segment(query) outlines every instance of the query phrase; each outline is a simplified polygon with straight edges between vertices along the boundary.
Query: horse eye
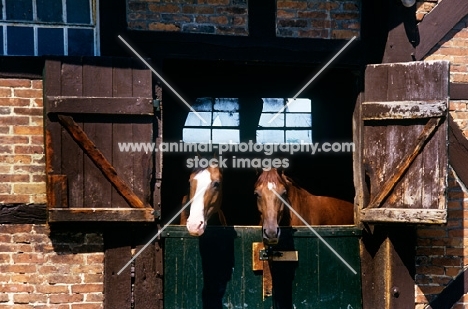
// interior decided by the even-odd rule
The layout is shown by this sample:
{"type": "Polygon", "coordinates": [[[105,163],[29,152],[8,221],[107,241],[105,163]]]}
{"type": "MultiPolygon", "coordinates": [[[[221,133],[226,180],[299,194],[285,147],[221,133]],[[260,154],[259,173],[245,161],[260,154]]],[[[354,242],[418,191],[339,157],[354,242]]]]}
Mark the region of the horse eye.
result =
{"type": "Polygon", "coordinates": [[[214,180],[213,185],[214,188],[218,188],[220,186],[220,182],[219,181],[215,181],[214,180]]]}

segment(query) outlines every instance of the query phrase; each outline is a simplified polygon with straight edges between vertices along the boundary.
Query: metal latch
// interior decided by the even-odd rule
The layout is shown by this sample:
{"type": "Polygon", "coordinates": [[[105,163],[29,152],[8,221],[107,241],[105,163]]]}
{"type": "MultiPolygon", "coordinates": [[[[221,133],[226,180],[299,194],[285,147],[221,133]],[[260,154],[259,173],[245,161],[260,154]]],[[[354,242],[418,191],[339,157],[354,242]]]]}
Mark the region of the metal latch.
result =
{"type": "Polygon", "coordinates": [[[153,102],[153,106],[155,109],[155,111],[159,111],[161,110],[161,106],[160,101],[159,99],[154,99],[153,102]]]}
{"type": "Polygon", "coordinates": [[[259,253],[259,259],[261,260],[282,261],[298,261],[298,251],[277,251],[272,249],[274,248],[270,247],[266,247],[268,248],[261,249],[259,253]]]}

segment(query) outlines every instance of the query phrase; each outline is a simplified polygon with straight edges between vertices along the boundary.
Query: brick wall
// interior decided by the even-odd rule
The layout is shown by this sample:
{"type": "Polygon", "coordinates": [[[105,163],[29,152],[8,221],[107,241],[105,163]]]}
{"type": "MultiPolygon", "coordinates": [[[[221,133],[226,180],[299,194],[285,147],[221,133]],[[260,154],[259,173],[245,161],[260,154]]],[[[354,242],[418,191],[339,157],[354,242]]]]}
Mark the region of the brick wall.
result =
{"type": "Polygon", "coordinates": [[[248,27],[247,0],[162,0],[158,1],[138,0],[129,0],[127,3],[127,19],[129,29],[138,30],[171,31],[175,32],[198,33],[230,35],[248,35],[248,27]]]}
{"type": "Polygon", "coordinates": [[[355,36],[359,37],[360,31],[360,5],[361,1],[355,0],[342,1],[334,0],[329,1],[325,0],[281,0],[277,2],[277,36],[286,37],[290,37],[336,39],[349,39],[355,36]]]}
{"type": "Polygon", "coordinates": [[[58,232],[51,233],[46,225],[21,224],[23,225],[0,225],[0,309],[43,309],[47,308],[62,309],[99,309],[103,307],[103,260],[104,260],[102,235],[98,233],[80,233],[58,232]]]}
{"type": "Polygon", "coordinates": [[[418,0],[416,3],[416,17],[417,21],[422,21],[425,16],[426,15],[442,0],[418,0]]]}
{"type": "Polygon", "coordinates": [[[25,79],[0,79],[0,204],[7,203],[45,203],[45,173],[43,132],[42,81],[25,79]]]}
{"type": "MultiPolygon", "coordinates": [[[[128,0],[127,15],[129,29],[140,30],[168,31],[179,32],[230,35],[248,35],[248,0],[162,0],[158,1],[140,0],[128,0]]],[[[276,21],[277,36],[284,37],[318,38],[333,39],[350,39],[355,35],[359,37],[360,29],[360,0],[278,0],[277,4],[276,21]]]]}

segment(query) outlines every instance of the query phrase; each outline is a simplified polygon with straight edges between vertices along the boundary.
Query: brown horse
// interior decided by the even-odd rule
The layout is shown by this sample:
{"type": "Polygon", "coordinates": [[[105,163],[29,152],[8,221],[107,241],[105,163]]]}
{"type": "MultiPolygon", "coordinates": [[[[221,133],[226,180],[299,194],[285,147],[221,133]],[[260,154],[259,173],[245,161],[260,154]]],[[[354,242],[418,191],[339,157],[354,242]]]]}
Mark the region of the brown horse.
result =
{"type": "Polygon", "coordinates": [[[189,177],[190,189],[189,195],[185,196],[182,201],[183,205],[192,200],[189,211],[186,210],[181,213],[180,225],[187,225],[188,232],[193,236],[201,236],[204,232],[208,221],[214,213],[218,213],[221,224],[226,225],[226,220],[222,211],[220,208],[222,200],[222,172],[218,166],[210,166],[204,169],[198,169],[191,173],[190,177],[189,177]]]}
{"type": "Polygon", "coordinates": [[[261,224],[263,227],[263,236],[265,244],[272,245],[278,243],[280,232],[279,226],[286,226],[305,225],[283,202],[277,195],[278,194],[286,202],[310,225],[340,225],[353,224],[354,219],[354,206],[352,203],[331,197],[319,196],[312,195],[304,189],[298,186],[288,177],[283,174],[281,176],[275,168],[268,171],[263,171],[256,182],[254,191],[257,196],[257,206],[261,216],[261,224]]]}

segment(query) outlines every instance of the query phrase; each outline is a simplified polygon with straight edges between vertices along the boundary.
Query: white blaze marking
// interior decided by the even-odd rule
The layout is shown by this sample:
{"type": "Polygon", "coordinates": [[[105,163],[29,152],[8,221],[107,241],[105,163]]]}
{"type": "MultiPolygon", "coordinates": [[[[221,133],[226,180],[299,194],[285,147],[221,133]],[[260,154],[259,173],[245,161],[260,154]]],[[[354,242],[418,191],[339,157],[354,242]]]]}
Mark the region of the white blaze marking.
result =
{"type": "Polygon", "coordinates": [[[271,182],[268,182],[267,185],[268,189],[271,190],[275,188],[276,188],[275,184],[271,182]]]}
{"type": "Polygon", "coordinates": [[[192,203],[190,210],[190,214],[187,223],[191,222],[195,222],[197,224],[205,220],[204,215],[204,194],[208,187],[211,182],[211,176],[208,170],[204,170],[200,172],[193,178],[197,180],[197,187],[195,193],[195,197],[192,203]]]}

